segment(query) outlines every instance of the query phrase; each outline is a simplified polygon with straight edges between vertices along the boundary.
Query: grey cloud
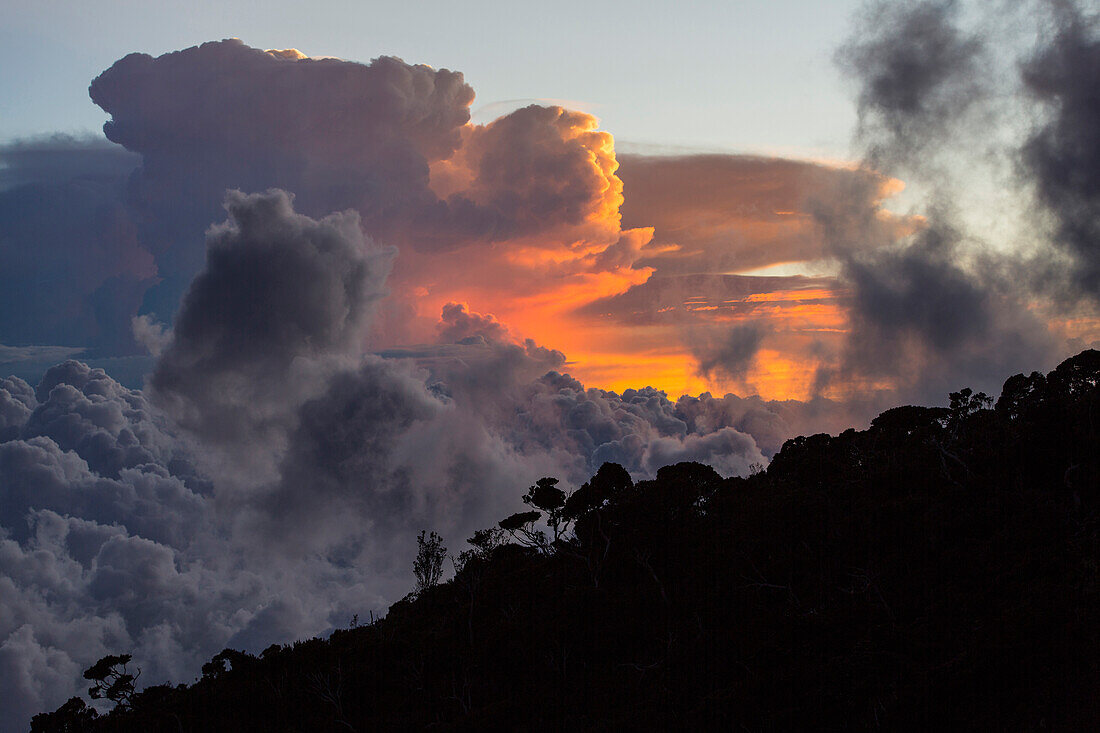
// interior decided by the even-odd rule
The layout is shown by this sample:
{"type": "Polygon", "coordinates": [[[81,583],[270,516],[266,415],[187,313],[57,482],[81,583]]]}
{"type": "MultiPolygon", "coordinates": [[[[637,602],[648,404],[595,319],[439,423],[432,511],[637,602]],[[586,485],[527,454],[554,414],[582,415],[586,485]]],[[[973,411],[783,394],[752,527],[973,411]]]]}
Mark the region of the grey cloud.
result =
{"type": "Polygon", "coordinates": [[[99,137],[78,137],[62,134],[14,141],[0,146],[0,191],[27,184],[54,185],[70,184],[75,180],[116,182],[124,179],[140,165],[141,157],[99,137]]]}
{"type": "MultiPolygon", "coordinates": [[[[0,673],[25,692],[26,707],[6,706],[16,716],[55,706],[80,689],[79,671],[107,652],[131,651],[151,679],[187,679],[212,652],[231,642],[252,649],[325,631],[368,609],[381,610],[410,587],[409,568],[417,528],[433,527],[450,537],[464,537],[515,509],[523,487],[545,474],[579,485],[605,459],[621,460],[637,476],[650,476],[665,462],[694,459],[713,463],[725,474],[743,473],[777,447],[794,420],[762,402],[704,397],[674,404],[653,388],[614,393],[589,388],[553,370],[564,366],[564,355],[533,343],[505,340],[490,317],[453,308],[441,318],[441,331],[457,326],[458,343],[435,344],[376,357],[361,357],[359,335],[382,288],[390,252],[368,249],[348,215],[316,220],[294,213],[284,193],[230,197],[230,221],[212,231],[210,264],[191,292],[157,368],[173,373],[189,363],[196,381],[176,381],[159,399],[171,409],[182,399],[184,424],[201,431],[230,407],[224,397],[207,391],[197,378],[250,387],[233,398],[250,427],[257,416],[279,415],[273,474],[205,478],[191,462],[187,438],[139,391],[125,389],[99,370],[71,361],[50,369],[34,391],[22,380],[4,380],[5,417],[14,431],[0,446],[0,584],[6,590],[0,612],[0,673]]],[[[244,430],[228,450],[234,459],[268,440],[264,431],[244,430]]]]}
{"type": "Polygon", "coordinates": [[[104,127],[108,138],[144,155],[137,181],[143,203],[155,210],[174,205],[170,199],[182,186],[198,197],[199,206],[188,217],[208,213],[224,188],[261,189],[278,186],[298,193],[300,210],[313,216],[352,206],[360,212],[367,232],[386,241],[431,249],[461,245],[475,239],[496,239],[578,221],[603,199],[608,180],[589,160],[589,133],[573,129],[586,124],[588,117],[553,107],[527,107],[485,126],[467,127],[473,92],[460,74],[381,56],[368,65],[333,59],[285,58],[227,39],[154,58],[140,53],[124,57],[91,83],[91,98],[113,117],[104,127]],[[431,164],[460,158],[464,184],[442,197],[433,192],[429,179],[431,164]]]}
{"type": "Polygon", "coordinates": [[[873,226],[880,216],[873,207],[843,217],[820,210],[817,215],[832,252],[842,265],[841,281],[849,290],[850,329],[841,363],[835,370],[822,369],[817,385],[870,382],[883,378],[895,381],[898,399],[942,402],[945,393],[963,383],[985,390],[995,389],[1004,374],[1051,365],[1064,348],[1029,309],[1030,301],[1042,294],[1029,288],[1033,278],[1026,258],[984,242],[982,234],[968,230],[961,212],[965,175],[995,175],[1000,134],[1005,130],[1003,100],[1013,96],[1002,92],[995,56],[988,53],[991,42],[1006,43],[986,20],[968,21],[961,5],[951,2],[928,2],[907,5],[873,4],[853,39],[839,56],[845,69],[859,84],[860,136],[867,164],[901,172],[925,187],[924,222],[916,232],[893,243],[873,226]]]}
{"type": "MultiPolygon", "coordinates": [[[[590,224],[600,242],[616,238],[621,187],[609,135],[596,131],[594,118],[555,107],[528,106],[482,127],[468,125],[473,92],[460,74],[381,56],[368,64],[267,53],[230,39],[155,57],[131,53],[91,82],[90,97],[112,116],[104,128],[109,140],[60,136],[13,143],[0,150],[0,342],[11,344],[51,343],[90,348],[91,357],[141,354],[131,326],[134,316],[173,317],[189,283],[204,265],[203,231],[217,217],[226,189],[259,191],[274,187],[296,192],[298,211],[314,217],[349,208],[358,210],[365,233],[385,243],[435,252],[590,224]]],[[[591,267],[627,267],[636,253],[631,246],[617,246],[591,267]]]]}
{"type": "Polygon", "coordinates": [[[432,231],[433,227],[456,225],[449,208],[428,189],[429,162],[450,157],[461,143],[460,129],[468,121],[473,92],[460,73],[405,63],[397,58],[381,57],[366,65],[334,59],[292,59],[271,54],[228,39],[158,56],[131,53],[93,80],[89,90],[92,100],[112,116],[103,128],[108,138],[142,155],[144,161],[135,181],[138,203],[156,217],[151,234],[166,236],[175,253],[165,251],[159,259],[182,288],[195,272],[186,267],[202,260],[193,240],[213,215],[225,188],[260,190],[276,186],[297,192],[301,210],[313,216],[347,208],[358,209],[370,234],[387,237],[402,225],[432,231]],[[185,206],[179,196],[193,197],[185,206]]]}
{"type": "Polygon", "coordinates": [[[116,477],[121,469],[154,462],[176,466],[187,476],[185,449],[164,418],[151,407],[144,393],[123,387],[100,369],[93,369],[80,362],[69,360],[46,371],[36,389],[37,404],[22,428],[20,436],[26,438],[41,436],[48,437],[66,450],[72,450],[103,476],[116,477]]]}
{"type": "Polygon", "coordinates": [[[92,348],[93,353],[129,354],[137,351],[131,335],[121,324],[139,309],[145,290],[155,282],[159,271],[153,256],[140,241],[133,212],[125,200],[125,176],[98,159],[113,160],[116,152],[92,141],[71,142],[43,154],[40,145],[0,149],[10,187],[0,191],[0,342],[10,344],[59,344],[92,348]]]}
{"type": "Polygon", "coordinates": [[[1100,83],[1100,28],[1095,14],[1087,15],[1071,3],[1055,4],[1055,32],[1023,66],[1022,77],[1026,90],[1044,106],[1047,116],[1021,148],[1022,166],[1034,186],[1039,200],[1055,217],[1057,224],[1057,241],[1077,260],[1073,277],[1075,284],[1094,299],[1100,297],[1100,134],[1100,97],[1096,91],[1100,83]]]}
{"type": "Polygon", "coordinates": [[[7,377],[0,380],[0,443],[16,437],[37,403],[34,395],[34,391],[27,382],[17,377],[7,377]]]}
{"type": "MultiPolygon", "coordinates": [[[[228,186],[298,185],[297,213],[285,193],[230,196],[230,221],[211,231],[206,269],[190,290],[154,376],[151,395],[124,389],[101,372],[70,362],[50,371],[35,393],[20,379],[0,382],[0,681],[20,694],[3,704],[9,720],[55,706],[80,688],[79,671],[106,652],[133,651],[151,680],[191,678],[204,659],[228,643],[257,647],[323,632],[368,609],[379,610],[407,590],[416,529],[431,527],[457,539],[506,515],[533,479],[553,474],[576,486],[605,460],[618,460],[639,478],[674,460],[702,460],[730,476],[763,462],[796,432],[839,431],[876,406],[874,394],[842,404],[819,398],[803,403],[704,394],[675,401],[654,388],[613,392],[589,388],[565,374],[566,356],[532,342],[515,343],[492,317],[455,306],[442,315],[438,343],[363,357],[361,337],[383,288],[391,252],[369,248],[350,213],[319,218],[335,208],[360,205],[368,232],[396,232],[414,211],[424,219],[424,246],[457,246],[466,238],[536,230],[554,221],[578,222],[615,196],[613,181],[583,167],[583,152],[600,142],[572,137],[583,120],[535,108],[463,139],[468,89],[459,77],[384,59],[370,66],[277,58],[231,42],[158,58],[130,57],[103,75],[94,94],[113,114],[111,134],[145,155],[133,188],[144,222],[136,241],[168,243],[156,251],[157,272],[180,290],[203,265],[199,236],[228,186]],[[192,466],[187,435],[158,413],[157,403],[204,439],[222,441],[228,459],[255,450],[270,451],[271,471],[246,479],[192,466]],[[429,184],[430,165],[454,161],[475,178],[438,197],[429,184]],[[548,178],[533,187],[505,190],[528,166],[546,168],[548,178]],[[499,158],[504,140],[533,145],[530,158],[499,158]],[[353,99],[348,115],[330,115],[332,99],[353,99]],[[361,151],[357,123],[378,128],[361,151]],[[218,78],[243,97],[210,86],[218,78]]],[[[985,378],[1034,367],[1050,351],[1018,305],[1011,266],[971,248],[940,221],[902,245],[872,252],[896,230],[877,226],[879,174],[836,174],[863,191],[848,208],[822,207],[822,233],[801,232],[783,253],[825,252],[840,259],[856,326],[846,365],[865,378],[879,366],[915,378],[913,392],[957,389],[959,376],[985,378]],[[900,359],[914,343],[923,359],[900,359]]],[[[655,303],[683,305],[694,295],[724,306],[762,290],[834,287],[832,279],[744,279],[707,273],[661,276],[595,308],[622,320],[659,318],[655,303]]],[[[806,190],[796,183],[763,218],[772,221],[806,190]]],[[[950,79],[943,94],[925,85],[937,105],[955,93],[950,79]]],[[[699,252],[726,235],[700,232],[699,252]]],[[[806,188],[823,195],[840,184],[806,188]]]]}
{"type": "Polygon", "coordinates": [[[877,3],[871,6],[848,44],[838,52],[837,59],[850,75],[859,79],[858,109],[860,116],[860,135],[867,146],[871,166],[888,168],[917,162],[918,157],[928,155],[931,147],[942,146],[954,124],[972,109],[979,106],[989,89],[986,73],[990,65],[983,63],[984,43],[982,34],[966,32],[959,24],[961,5],[953,0],[927,0],[908,4],[877,3]]]}
{"type": "MultiPolygon", "coordinates": [[[[369,361],[355,371],[337,374],[330,379],[324,394],[302,405],[281,470],[281,481],[271,501],[265,501],[266,510],[279,520],[277,526],[296,525],[296,533],[309,523],[318,532],[330,533],[333,520],[350,511],[372,525],[374,532],[391,521],[407,522],[415,516],[418,508],[411,499],[409,479],[393,461],[396,445],[415,422],[429,420],[444,406],[419,382],[395,368],[393,362],[369,361]]],[[[440,451],[442,446],[424,447],[420,450],[440,451]]],[[[431,456],[427,460],[439,460],[439,456],[431,456]]]]}
{"type": "Polygon", "coordinates": [[[612,460],[620,463],[638,478],[652,476],[663,460],[672,456],[685,456],[718,464],[721,471],[727,474],[744,474],[751,463],[765,461],[753,437],[724,425],[714,430],[723,436],[709,439],[690,431],[686,421],[665,393],[651,388],[624,391],[622,395],[585,386],[566,375],[552,372],[521,388],[515,398],[515,416],[506,427],[513,442],[525,453],[557,452],[574,457],[568,480],[578,481],[594,472],[604,461],[612,460]]]}
{"type": "Polygon", "coordinates": [[[135,340],[149,352],[153,357],[159,357],[171,342],[172,338],[171,331],[163,324],[155,321],[152,315],[143,314],[132,318],[131,327],[135,340]]]}
{"type": "Polygon", "coordinates": [[[898,398],[938,402],[957,384],[970,384],[977,389],[995,391],[1004,374],[1018,371],[1030,364],[1046,364],[1057,352],[1056,343],[1041,322],[1028,312],[1008,277],[1014,269],[995,258],[962,266],[965,256],[950,230],[931,228],[917,235],[906,248],[852,256],[845,264],[844,277],[851,287],[850,328],[842,370],[852,370],[842,376],[893,376],[901,379],[898,398]]]}
{"type": "Polygon", "coordinates": [[[500,341],[509,339],[508,329],[491,315],[485,315],[469,311],[465,304],[449,303],[444,306],[438,326],[439,338],[442,343],[457,343],[464,340],[474,338],[480,338],[486,341],[500,341]]]}
{"type": "Polygon", "coordinates": [[[701,330],[688,337],[688,344],[698,362],[700,373],[708,378],[729,379],[737,380],[743,378],[753,362],[765,337],[765,330],[760,324],[749,323],[730,327],[701,330]]]}
{"type": "Polygon", "coordinates": [[[382,295],[394,250],[368,246],[359,228],[359,217],[352,211],[315,220],[295,212],[288,194],[274,189],[265,194],[230,193],[225,201],[230,220],[209,230],[207,267],[194,279],[174,323],[172,340],[160,359],[150,381],[153,394],[183,424],[216,441],[251,442],[256,436],[284,429],[290,412],[314,393],[317,384],[300,373],[331,368],[331,361],[358,355],[371,307],[382,295]]]}
{"type": "Polygon", "coordinates": [[[225,533],[234,523],[217,511],[212,485],[196,476],[186,462],[186,441],[168,432],[157,432],[158,419],[139,392],[127,390],[96,370],[70,363],[57,367],[39,386],[42,404],[22,380],[4,379],[2,394],[28,411],[18,437],[0,441],[0,669],[11,690],[21,691],[4,702],[1,730],[23,730],[30,714],[56,706],[85,687],[79,672],[107,652],[132,651],[150,680],[185,679],[195,674],[202,661],[232,638],[253,639],[266,628],[278,628],[287,635],[264,643],[317,633],[339,620],[332,613],[381,607],[384,598],[361,577],[345,577],[321,594],[336,572],[323,558],[300,558],[275,564],[255,549],[255,538],[225,533]],[[76,450],[91,458],[103,455],[103,442],[128,435],[149,447],[149,462],[117,470],[115,477],[99,474],[76,450]],[[65,424],[59,435],[74,444],[70,450],[27,426],[35,413],[45,405],[48,425],[65,424]],[[274,598],[289,597],[297,612],[279,610],[274,598]],[[86,436],[107,436],[98,442],[86,436]],[[295,598],[308,585],[313,589],[295,598]]]}

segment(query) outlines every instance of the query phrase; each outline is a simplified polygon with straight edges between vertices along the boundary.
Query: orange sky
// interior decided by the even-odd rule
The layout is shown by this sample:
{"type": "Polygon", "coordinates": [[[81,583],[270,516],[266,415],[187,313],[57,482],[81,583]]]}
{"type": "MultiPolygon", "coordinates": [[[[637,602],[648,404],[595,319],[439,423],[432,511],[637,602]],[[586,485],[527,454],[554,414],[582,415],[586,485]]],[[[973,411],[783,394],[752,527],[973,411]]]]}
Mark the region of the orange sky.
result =
{"type": "MultiPolygon", "coordinates": [[[[392,301],[384,307],[377,347],[433,342],[441,312],[446,303],[462,303],[470,313],[494,316],[518,342],[527,337],[567,355],[565,370],[588,386],[614,390],[653,385],[674,397],[701,392],[755,394],[771,399],[810,399],[818,369],[837,365],[847,327],[844,289],[834,277],[736,275],[782,264],[786,271],[829,269],[822,223],[833,228],[829,235],[885,247],[923,227],[921,217],[892,215],[886,204],[904,188],[903,182],[851,165],[724,155],[628,159],[621,170],[611,135],[598,131],[593,116],[557,109],[531,118],[541,131],[524,138],[526,145],[547,148],[543,158],[551,165],[569,151],[572,168],[564,181],[583,180],[590,199],[579,204],[571,221],[541,220],[527,234],[441,252],[402,247],[390,281],[392,301]],[[738,374],[702,373],[692,342],[718,339],[731,328],[746,323],[763,334],[755,355],[738,374]]],[[[441,198],[458,193],[478,201],[500,200],[500,179],[486,179],[479,145],[503,132],[490,125],[467,125],[461,154],[431,166],[431,187],[441,198]]],[[[538,196],[568,196],[569,186],[510,179],[520,201],[533,207],[527,222],[537,217],[538,196]]],[[[1097,333],[1095,318],[1060,325],[1063,332],[1097,333]]],[[[842,397],[854,385],[834,386],[824,396],[842,397]]]]}

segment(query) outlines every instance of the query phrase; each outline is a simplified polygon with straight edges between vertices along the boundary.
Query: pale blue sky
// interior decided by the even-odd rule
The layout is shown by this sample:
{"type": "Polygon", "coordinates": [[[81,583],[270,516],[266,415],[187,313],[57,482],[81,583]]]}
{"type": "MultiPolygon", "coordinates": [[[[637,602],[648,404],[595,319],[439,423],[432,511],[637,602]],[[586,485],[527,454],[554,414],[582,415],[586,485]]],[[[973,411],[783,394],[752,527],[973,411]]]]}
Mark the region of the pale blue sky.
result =
{"type": "Polygon", "coordinates": [[[87,99],[87,83],[114,61],[132,50],[158,54],[233,35],[256,47],[297,47],[305,53],[365,61],[382,54],[462,71],[479,96],[473,106],[485,117],[507,109],[507,99],[565,99],[598,116],[624,150],[639,144],[845,158],[855,117],[850,92],[831,63],[832,51],[846,36],[857,1],[753,0],[738,2],[577,2],[573,0],[539,3],[489,1],[393,3],[341,0],[304,4],[300,0],[152,2],[145,0],[39,0],[29,4],[0,0],[0,68],[0,141],[54,131],[97,131],[106,117],[87,99]]]}

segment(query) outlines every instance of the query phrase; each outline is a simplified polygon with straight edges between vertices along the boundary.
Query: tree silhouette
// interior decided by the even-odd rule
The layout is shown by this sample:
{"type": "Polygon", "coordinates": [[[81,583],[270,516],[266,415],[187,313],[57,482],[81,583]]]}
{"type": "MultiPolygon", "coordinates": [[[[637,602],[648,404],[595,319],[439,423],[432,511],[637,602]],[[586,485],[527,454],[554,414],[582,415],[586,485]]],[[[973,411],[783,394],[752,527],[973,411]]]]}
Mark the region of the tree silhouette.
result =
{"type": "Polygon", "coordinates": [[[81,733],[90,730],[97,717],[97,711],[89,706],[79,697],[72,697],[55,711],[37,714],[31,719],[30,733],[81,733]]]}
{"type": "Polygon", "coordinates": [[[417,538],[418,548],[417,556],[414,562],[414,572],[416,579],[416,593],[418,594],[437,585],[442,577],[443,563],[447,555],[447,549],[443,544],[443,538],[434,531],[427,535],[422,529],[417,538]]]}
{"type": "Polygon", "coordinates": [[[522,546],[545,550],[547,543],[545,533],[533,527],[533,523],[541,518],[541,511],[527,511],[513,514],[498,523],[499,528],[505,531],[522,546]]]}
{"type": "Polygon", "coordinates": [[[536,484],[530,487],[523,498],[524,503],[547,513],[547,523],[553,534],[551,544],[557,543],[568,529],[569,521],[562,515],[566,500],[565,492],[555,487],[559,480],[552,477],[539,478],[536,484]]]}
{"type": "Polygon", "coordinates": [[[129,654],[109,655],[102,658],[91,667],[84,671],[83,677],[94,682],[88,692],[91,699],[108,699],[115,703],[116,707],[125,709],[130,706],[135,690],[135,683],[141,672],[140,667],[136,675],[129,674],[127,666],[133,657],[129,654]]]}

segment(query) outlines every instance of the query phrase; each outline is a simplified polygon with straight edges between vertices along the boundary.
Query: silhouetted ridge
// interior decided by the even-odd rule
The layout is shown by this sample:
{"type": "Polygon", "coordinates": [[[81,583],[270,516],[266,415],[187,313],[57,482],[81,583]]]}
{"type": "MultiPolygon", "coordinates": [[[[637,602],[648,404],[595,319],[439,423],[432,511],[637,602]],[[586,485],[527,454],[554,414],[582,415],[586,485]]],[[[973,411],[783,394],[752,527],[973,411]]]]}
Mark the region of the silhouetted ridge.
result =
{"type": "Polygon", "coordinates": [[[966,389],[952,394],[950,408],[898,407],[881,414],[866,430],[788,440],[767,470],[745,478],[723,479],[708,466],[687,462],[661,468],[654,480],[634,482],[622,467],[606,463],[590,481],[570,494],[543,478],[523,498],[531,508],[476,534],[454,562],[455,578],[438,586],[431,577],[443,540],[422,535],[418,594],[393,605],[383,620],[251,655],[227,649],[213,658],[193,685],[148,687],[98,719],[76,697],[53,713],[35,716],[32,731],[444,730],[831,729],[1100,729],[1100,633],[1097,518],[1100,445],[1100,351],[1085,351],[1049,373],[1011,376],[997,401],[966,389]]]}

